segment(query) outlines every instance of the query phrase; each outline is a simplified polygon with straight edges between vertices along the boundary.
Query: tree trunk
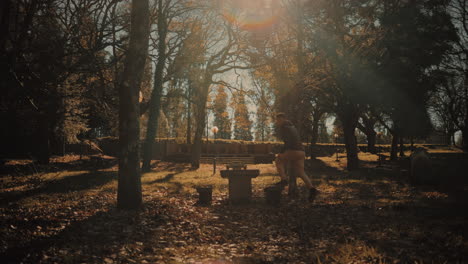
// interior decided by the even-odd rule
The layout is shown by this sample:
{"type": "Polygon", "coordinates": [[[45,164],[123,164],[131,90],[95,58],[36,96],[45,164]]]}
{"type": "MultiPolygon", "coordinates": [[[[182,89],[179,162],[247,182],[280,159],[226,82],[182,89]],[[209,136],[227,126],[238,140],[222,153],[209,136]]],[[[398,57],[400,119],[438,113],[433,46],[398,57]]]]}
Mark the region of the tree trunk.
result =
{"type": "Polygon", "coordinates": [[[399,158],[397,157],[398,149],[398,137],[394,132],[392,135],[392,139],[390,155],[390,160],[395,161],[399,158]]]}
{"type": "Polygon", "coordinates": [[[373,153],[373,154],[377,153],[376,144],[376,138],[377,134],[373,129],[371,132],[370,130],[368,134],[366,134],[367,140],[367,146],[368,152],[373,153]]]}
{"type": "Polygon", "coordinates": [[[322,113],[314,113],[313,118],[312,128],[311,133],[311,139],[310,141],[311,145],[316,145],[316,144],[318,140],[318,132],[320,119],[322,115],[322,113]]]}
{"type": "Polygon", "coordinates": [[[359,164],[358,151],[357,141],[355,135],[355,131],[356,127],[351,125],[352,124],[347,124],[343,123],[344,136],[346,152],[347,154],[347,169],[350,170],[354,170],[359,168],[359,164]]]}
{"type": "Polygon", "coordinates": [[[117,206],[123,209],[135,209],[141,206],[142,200],[140,170],[139,123],[139,94],[141,82],[148,51],[149,25],[149,5],[148,0],[132,0],[130,41],[129,47],[120,84],[119,95],[119,162],[118,183],[117,206]]]}
{"type": "Polygon", "coordinates": [[[191,99],[192,97],[191,92],[192,86],[191,88],[191,83],[190,80],[188,85],[187,92],[187,127],[186,142],[187,144],[191,144],[192,140],[191,139],[192,130],[191,125],[192,120],[191,119],[191,114],[192,110],[191,99]]]}
{"type": "Polygon", "coordinates": [[[148,122],[147,125],[147,131],[145,141],[143,154],[143,158],[142,171],[145,172],[149,172],[151,169],[151,165],[153,145],[156,135],[158,129],[158,125],[160,113],[161,103],[162,85],[163,84],[159,85],[160,79],[156,79],[156,72],[155,75],[155,83],[150,102],[148,122]]]}
{"type": "Polygon", "coordinates": [[[347,156],[347,170],[354,170],[359,168],[358,148],[355,134],[355,130],[358,124],[359,114],[357,107],[351,104],[346,103],[338,114],[343,127],[345,145],[347,156]]]}
{"type": "Polygon", "coordinates": [[[10,0],[3,0],[5,1],[0,1],[0,51],[3,52],[5,51],[5,44],[8,36],[10,15],[10,9],[11,7],[10,0]]]}
{"type": "Polygon", "coordinates": [[[404,157],[405,155],[404,150],[404,146],[403,137],[400,137],[399,139],[400,147],[400,151],[399,155],[400,157],[404,157]]]}
{"type": "Polygon", "coordinates": [[[192,168],[196,169],[200,167],[200,161],[202,146],[202,139],[206,123],[205,117],[207,97],[208,94],[209,84],[203,84],[200,93],[197,94],[197,102],[196,109],[197,107],[196,116],[196,124],[195,135],[193,144],[192,149],[192,153],[191,162],[192,168]]]}
{"type": "Polygon", "coordinates": [[[50,145],[49,134],[50,136],[49,129],[50,125],[49,124],[49,118],[48,113],[50,112],[46,112],[44,113],[40,113],[40,120],[38,134],[39,141],[39,145],[37,149],[37,155],[38,163],[41,164],[46,165],[44,164],[49,164],[50,156],[50,145]]]}
{"type": "MultiPolygon", "coordinates": [[[[197,114],[197,123],[196,127],[194,140],[192,149],[192,153],[191,162],[192,168],[199,168],[200,166],[200,161],[202,145],[202,139],[205,126],[205,124],[204,111],[200,113],[202,114],[197,114]],[[200,115],[202,115],[201,119],[200,115]]],[[[201,107],[198,107],[198,111],[201,111],[201,107]]]]}
{"type": "Polygon", "coordinates": [[[376,119],[367,117],[368,116],[364,115],[361,117],[364,123],[358,123],[358,128],[366,135],[367,141],[367,151],[371,153],[377,153],[376,146],[375,148],[376,140],[376,136],[377,134],[374,129],[376,121],[376,119]]]}
{"type": "Polygon", "coordinates": [[[374,129],[366,126],[361,125],[363,124],[358,124],[358,128],[366,135],[367,141],[367,151],[371,153],[377,153],[376,146],[375,147],[376,142],[376,138],[377,134],[374,129]]]}
{"type": "Polygon", "coordinates": [[[152,153],[154,140],[157,132],[161,105],[161,99],[163,87],[163,75],[166,62],[166,42],[167,28],[165,16],[163,12],[162,0],[158,0],[158,7],[158,27],[159,38],[158,45],[158,61],[155,69],[154,80],[154,87],[151,96],[149,110],[149,114],[147,126],[147,133],[144,146],[143,159],[143,163],[142,168],[143,172],[149,172],[151,168],[152,153]]]}
{"type": "Polygon", "coordinates": [[[467,126],[461,131],[462,133],[462,148],[464,151],[468,151],[468,126],[467,126]]]}

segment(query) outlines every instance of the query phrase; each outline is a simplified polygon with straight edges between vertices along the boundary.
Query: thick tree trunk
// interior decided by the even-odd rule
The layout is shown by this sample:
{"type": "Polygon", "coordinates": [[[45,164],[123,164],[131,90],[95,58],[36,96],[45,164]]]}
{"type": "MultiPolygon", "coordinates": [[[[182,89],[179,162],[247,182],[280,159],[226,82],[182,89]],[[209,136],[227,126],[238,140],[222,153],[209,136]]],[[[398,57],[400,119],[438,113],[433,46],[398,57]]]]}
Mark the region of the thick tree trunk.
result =
{"type": "Polygon", "coordinates": [[[375,148],[377,134],[374,129],[376,124],[377,120],[371,117],[369,117],[369,114],[364,114],[361,116],[362,120],[362,124],[358,122],[358,128],[366,135],[367,141],[367,151],[371,153],[377,153],[376,146],[375,148]]]}
{"type": "Polygon", "coordinates": [[[400,137],[399,139],[400,147],[400,151],[399,155],[400,157],[404,157],[405,155],[404,150],[404,146],[403,137],[400,137]]]}
{"type": "Polygon", "coordinates": [[[156,135],[158,129],[158,125],[160,113],[161,103],[162,85],[156,84],[160,82],[155,77],[155,83],[150,102],[149,114],[147,126],[147,131],[144,146],[143,157],[142,172],[149,172],[151,169],[151,165],[153,145],[156,135]]]}
{"type": "Polygon", "coordinates": [[[192,168],[196,169],[200,167],[200,161],[202,146],[202,139],[206,123],[205,117],[207,97],[208,93],[209,85],[204,84],[201,88],[201,92],[195,96],[197,96],[196,115],[196,124],[194,140],[192,147],[191,164],[192,168]]]}
{"type": "Polygon", "coordinates": [[[462,130],[462,148],[464,151],[468,151],[468,126],[466,127],[462,130]]]}
{"type": "Polygon", "coordinates": [[[205,126],[205,107],[198,107],[197,116],[196,121],[197,119],[197,122],[194,139],[192,150],[192,154],[191,161],[192,168],[199,168],[200,164],[200,161],[202,145],[203,141],[202,140],[203,135],[205,126]]]}
{"type": "MultiPolygon", "coordinates": [[[[149,116],[147,126],[147,133],[144,146],[143,159],[143,163],[142,168],[143,172],[148,172],[151,170],[151,166],[153,143],[157,133],[161,104],[161,99],[163,87],[163,75],[166,62],[166,37],[167,33],[165,16],[163,12],[158,12],[158,31],[159,35],[158,50],[158,60],[155,71],[154,78],[154,86],[151,97],[149,109],[149,116]]],[[[158,0],[158,10],[162,11],[163,7],[162,0],[158,0]]]]}
{"type": "Polygon", "coordinates": [[[4,1],[0,1],[0,51],[4,52],[5,48],[5,44],[8,36],[9,27],[10,13],[11,4],[10,3],[11,0],[2,0],[4,1]]]}
{"type": "Polygon", "coordinates": [[[395,161],[399,158],[397,157],[398,151],[398,137],[394,132],[392,135],[392,139],[390,155],[390,160],[395,161]]]}
{"type": "Polygon", "coordinates": [[[37,155],[38,163],[41,164],[49,164],[50,156],[50,150],[49,129],[49,121],[48,112],[44,113],[41,113],[40,116],[39,130],[38,131],[39,145],[37,149],[37,155]]]}
{"type": "Polygon", "coordinates": [[[367,141],[367,151],[371,153],[377,153],[376,147],[375,146],[376,142],[376,138],[377,134],[373,128],[362,126],[364,125],[358,124],[358,128],[366,135],[367,141]]]}
{"type": "Polygon", "coordinates": [[[376,140],[377,134],[373,129],[371,132],[370,130],[368,134],[366,134],[367,140],[367,146],[368,152],[373,153],[377,153],[376,144],[376,140]]]}
{"type": "Polygon", "coordinates": [[[310,140],[311,145],[315,145],[317,143],[318,139],[318,132],[320,119],[322,115],[322,113],[314,113],[313,118],[312,128],[311,133],[311,142],[310,140]]]}
{"type": "Polygon", "coordinates": [[[128,52],[124,66],[124,70],[120,84],[119,95],[119,164],[118,183],[117,206],[123,209],[136,209],[141,205],[142,201],[140,170],[139,121],[139,94],[141,82],[148,50],[149,24],[149,5],[148,0],[132,0],[130,41],[128,52]]]}
{"type": "Polygon", "coordinates": [[[347,104],[349,105],[345,105],[342,112],[338,114],[343,127],[345,145],[347,156],[347,170],[354,170],[359,168],[358,148],[355,134],[355,130],[357,126],[359,117],[358,110],[353,105],[347,104]]]}
{"type": "Polygon", "coordinates": [[[356,139],[355,132],[356,127],[351,125],[352,124],[343,124],[344,136],[345,145],[347,156],[347,169],[350,170],[354,170],[359,168],[358,148],[356,139]]]}

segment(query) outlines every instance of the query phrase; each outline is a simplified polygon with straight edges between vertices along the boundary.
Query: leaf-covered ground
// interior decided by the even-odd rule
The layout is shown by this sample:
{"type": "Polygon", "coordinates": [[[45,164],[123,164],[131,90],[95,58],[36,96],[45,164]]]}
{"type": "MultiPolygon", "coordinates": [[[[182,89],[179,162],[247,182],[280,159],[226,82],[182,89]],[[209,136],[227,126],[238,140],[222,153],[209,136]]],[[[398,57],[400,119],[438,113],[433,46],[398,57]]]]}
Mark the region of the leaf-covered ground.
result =
{"type": "Polygon", "coordinates": [[[468,263],[468,201],[466,185],[458,184],[449,188],[421,187],[415,188],[407,184],[404,172],[400,172],[397,165],[389,163],[377,168],[374,155],[361,156],[364,169],[351,173],[344,170],[343,156],[340,162],[335,162],[333,157],[307,161],[307,170],[320,192],[315,203],[306,202],[306,193],[299,179],[300,198],[289,199],[284,191],[280,206],[274,207],[265,204],[263,189],[278,181],[272,164],[248,166],[261,169],[261,176],[253,180],[254,197],[252,204],[241,206],[230,205],[227,200],[227,180],[212,174],[212,166],[206,165],[192,172],[186,164],[155,163],[153,172],[143,175],[144,208],[130,213],[115,209],[117,178],[116,160],[109,157],[97,158],[70,156],[54,159],[51,165],[41,167],[26,160],[9,161],[2,169],[0,191],[0,259],[3,263],[266,263],[468,263]],[[198,197],[194,187],[208,184],[214,185],[213,205],[206,207],[196,205],[198,197]]]}

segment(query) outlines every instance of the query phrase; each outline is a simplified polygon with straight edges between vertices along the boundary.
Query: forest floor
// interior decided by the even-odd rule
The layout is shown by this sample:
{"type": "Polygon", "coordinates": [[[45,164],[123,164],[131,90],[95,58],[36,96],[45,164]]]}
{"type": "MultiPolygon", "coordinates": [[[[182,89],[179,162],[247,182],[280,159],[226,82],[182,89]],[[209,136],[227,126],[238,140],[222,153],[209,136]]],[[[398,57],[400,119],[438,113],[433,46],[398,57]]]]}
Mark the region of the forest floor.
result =
{"type": "Polygon", "coordinates": [[[345,170],[345,156],[341,154],[339,163],[331,156],[307,161],[307,171],[321,193],[313,203],[305,201],[307,193],[299,179],[300,197],[290,200],[284,191],[280,206],[274,207],[267,205],[264,199],[263,189],[278,181],[273,164],[253,165],[248,167],[260,169],[261,175],[253,180],[253,202],[243,206],[230,205],[227,200],[228,189],[227,180],[220,177],[219,172],[212,176],[212,165],[204,165],[198,170],[191,170],[188,164],[155,162],[153,172],[142,175],[144,207],[140,210],[128,212],[116,210],[117,161],[111,157],[95,158],[74,156],[56,157],[49,166],[36,166],[29,160],[10,160],[0,170],[0,262],[5,263],[276,263],[468,263],[468,189],[465,180],[452,186],[436,187],[426,186],[412,187],[397,165],[389,162],[378,168],[375,155],[361,154],[362,169],[351,172],[345,170]],[[213,184],[213,202],[211,206],[198,206],[195,186],[213,184]]]}

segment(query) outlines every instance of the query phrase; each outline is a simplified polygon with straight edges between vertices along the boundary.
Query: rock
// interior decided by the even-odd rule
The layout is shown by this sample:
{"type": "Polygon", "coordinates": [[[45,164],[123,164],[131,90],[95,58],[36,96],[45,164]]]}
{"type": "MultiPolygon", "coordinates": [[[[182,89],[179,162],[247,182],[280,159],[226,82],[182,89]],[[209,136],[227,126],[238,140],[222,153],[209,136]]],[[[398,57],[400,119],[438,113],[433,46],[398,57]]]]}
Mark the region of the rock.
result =
{"type": "Polygon", "coordinates": [[[417,148],[412,154],[410,158],[410,180],[412,184],[417,185],[432,185],[437,183],[434,173],[432,171],[432,164],[428,152],[422,148],[417,148]]]}

